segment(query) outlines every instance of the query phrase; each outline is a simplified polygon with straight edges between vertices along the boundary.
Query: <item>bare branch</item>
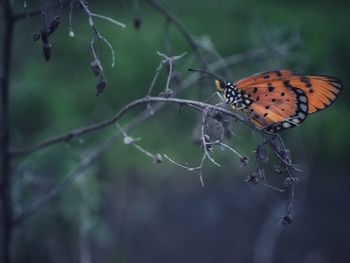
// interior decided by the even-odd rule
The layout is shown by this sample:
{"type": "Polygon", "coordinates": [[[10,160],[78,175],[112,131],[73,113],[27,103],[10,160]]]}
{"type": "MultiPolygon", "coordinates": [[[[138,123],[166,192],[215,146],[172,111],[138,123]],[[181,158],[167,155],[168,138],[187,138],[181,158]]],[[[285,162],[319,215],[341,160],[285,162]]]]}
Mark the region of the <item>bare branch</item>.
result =
{"type": "Polygon", "coordinates": [[[122,128],[117,122],[116,125],[116,126],[124,137],[124,143],[128,145],[132,145],[133,146],[142,153],[151,158],[155,163],[159,163],[162,162],[162,159],[160,154],[153,154],[145,149],[143,147],[136,143],[136,142],[141,140],[141,138],[134,138],[129,136],[122,128]]]}
{"type": "Polygon", "coordinates": [[[204,156],[208,158],[213,164],[220,167],[220,163],[219,165],[211,156],[208,150],[208,146],[211,145],[207,143],[211,140],[209,139],[205,133],[206,120],[208,111],[207,112],[207,108],[204,108],[203,113],[201,128],[201,137],[202,145],[204,153],[204,156]]]}
{"type": "Polygon", "coordinates": [[[62,135],[51,138],[45,141],[29,147],[21,149],[12,149],[11,152],[12,155],[19,155],[36,151],[53,144],[64,141],[66,142],[72,139],[83,135],[87,133],[93,132],[111,125],[121,118],[126,112],[135,107],[140,105],[149,103],[154,102],[163,102],[176,104],[183,105],[196,109],[203,109],[205,108],[215,110],[224,114],[226,114],[244,123],[249,126],[254,127],[248,123],[247,123],[245,119],[237,115],[232,111],[221,108],[214,105],[208,104],[202,102],[191,100],[174,98],[156,97],[143,97],[145,98],[138,99],[128,104],[120,110],[111,118],[96,124],[89,126],[81,128],[75,129],[62,135]]]}
{"type": "MultiPolygon", "coordinates": [[[[93,131],[100,128],[105,127],[111,124],[108,119],[98,124],[89,126],[89,127],[75,129],[65,134],[53,137],[35,145],[20,149],[14,149],[10,152],[14,155],[19,155],[36,151],[53,144],[64,141],[68,141],[73,138],[80,136],[88,132],[93,131]]],[[[271,49],[265,48],[267,49],[259,49],[241,53],[225,58],[226,64],[230,66],[247,61],[256,59],[260,59],[268,57],[273,54],[271,49]]],[[[163,104],[157,104],[156,107],[153,107],[153,111],[151,114],[148,109],[141,113],[137,118],[132,120],[128,125],[128,129],[127,130],[138,125],[139,123],[144,121],[156,111],[160,110],[164,106],[164,102],[163,104]]],[[[184,90],[192,85],[197,79],[197,74],[192,74],[187,79],[183,81],[182,86],[177,92],[178,93],[184,90]]],[[[219,69],[224,66],[221,60],[220,60],[209,65],[209,67],[214,71],[219,69]]],[[[289,41],[285,41],[287,42],[281,44],[281,46],[289,47],[289,41]]]]}
{"type": "MultiPolygon", "coordinates": [[[[101,128],[108,126],[112,123],[107,120],[98,124],[89,126],[89,127],[75,129],[65,134],[53,137],[35,145],[20,149],[14,149],[10,151],[14,155],[18,155],[32,152],[36,151],[53,144],[64,141],[68,141],[71,139],[84,134],[93,130],[99,129],[101,124],[101,128]]],[[[273,54],[271,49],[258,49],[230,56],[225,59],[227,65],[233,65],[247,61],[256,59],[260,59],[268,57],[273,54]]],[[[153,108],[151,113],[147,110],[141,113],[138,118],[133,120],[133,121],[127,125],[131,127],[137,126],[139,123],[145,120],[155,112],[161,109],[165,104],[158,104],[153,108]]],[[[198,74],[195,73],[190,75],[187,79],[183,81],[182,86],[175,93],[179,93],[191,86],[197,79],[198,74]]],[[[209,65],[209,68],[214,71],[219,69],[224,66],[221,60],[220,60],[209,65]]],[[[154,83],[157,77],[154,77],[150,89],[154,83]]],[[[286,43],[280,44],[284,46],[288,46],[288,40],[286,43]]]]}

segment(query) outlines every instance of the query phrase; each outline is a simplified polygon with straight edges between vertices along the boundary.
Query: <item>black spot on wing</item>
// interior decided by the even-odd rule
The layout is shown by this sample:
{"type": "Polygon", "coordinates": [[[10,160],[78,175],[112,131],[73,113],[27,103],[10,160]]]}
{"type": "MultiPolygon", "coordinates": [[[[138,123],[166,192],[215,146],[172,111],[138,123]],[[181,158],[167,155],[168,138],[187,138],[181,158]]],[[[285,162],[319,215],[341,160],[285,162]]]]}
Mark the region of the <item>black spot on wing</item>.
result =
{"type": "Polygon", "coordinates": [[[290,85],[290,82],[287,78],[286,80],[282,80],[284,81],[282,82],[284,86],[285,87],[289,89],[293,87],[290,85]]]}
{"type": "Polygon", "coordinates": [[[281,72],[277,70],[278,71],[274,71],[274,73],[275,73],[277,77],[281,77],[282,75],[282,73],[281,72]]]}
{"type": "Polygon", "coordinates": [[[313,87],[312,86],[312,84],[309,77],[305,76],[301,76],[300,79],[301,82],[305,83],[305,86],[309,88],[313,87]]]}
{"type": "Polygon", "coordinates": [[[273,85],[270,83],[268,83],[267,86],[269,92],[272,92],[274,89],[273,85]]]}

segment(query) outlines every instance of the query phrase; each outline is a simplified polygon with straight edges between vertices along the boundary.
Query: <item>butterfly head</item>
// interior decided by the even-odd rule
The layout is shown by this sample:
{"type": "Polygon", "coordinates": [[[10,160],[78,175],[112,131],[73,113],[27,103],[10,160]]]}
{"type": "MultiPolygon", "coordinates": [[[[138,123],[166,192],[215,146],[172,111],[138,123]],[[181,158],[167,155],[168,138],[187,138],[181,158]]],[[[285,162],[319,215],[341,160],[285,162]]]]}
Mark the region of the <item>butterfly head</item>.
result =
{"type": "Polygon", "coordinates": [[[230,82],[228,81],[217,79],[216,81],[215,79],[215,84],[218,91],[224,95],[225,102],[231,105],[233,108],[238,109],[244,109],[251,105],[253,101],[250,97],[250,95],[245,93],[243,90],[237,88],[235,83],[230,82]]]}
{"type": "Polygon", "coordinates": [[[226,81],[220,79],[216,79],[215,82],[216,89],[221,93],[223,93],[225,91],[226,87],[226,81]]]}

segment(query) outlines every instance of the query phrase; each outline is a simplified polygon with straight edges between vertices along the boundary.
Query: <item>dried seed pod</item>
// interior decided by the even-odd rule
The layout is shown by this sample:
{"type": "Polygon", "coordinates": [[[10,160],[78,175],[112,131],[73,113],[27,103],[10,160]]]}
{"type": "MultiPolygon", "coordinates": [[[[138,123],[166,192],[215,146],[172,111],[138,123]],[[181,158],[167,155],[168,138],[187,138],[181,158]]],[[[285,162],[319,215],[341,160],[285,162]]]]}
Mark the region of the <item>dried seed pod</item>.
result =
{"type": "Polygon", "coordinates": [[[58,27],[60,23],[60,18],[59,16],[55,16],[51,22],[49,29],[49,34],[52,34],[58,27]]]}
{"type": "Polygon", "coordinates": [[[161,154],[157,153],[154,158],[154,163],[159,164],[157,163],[162,163],[163,162],[163,158],[161,154]]]}
{"type": "Polygon", "coordinates": [[[51,57],[51,49],[52,51],[51,44],[49,43],[43,43],[43,50],[44,56],[47,61],[49,61],[51,57]]]}
{"type": "Polygon", "coordinates": [[[45,27],[41,29],[41,36],[42,42],[47,44],[48,42],[49,44],[49,32],[47,31],[47,27],[46,29],[45,27]]]}
{"type": "Polygon", "coordinates": [[[100,96],[103,92],[106,86],[106,80],[104,79],[100,79],[96,86],[96,96],[100,96]]]}

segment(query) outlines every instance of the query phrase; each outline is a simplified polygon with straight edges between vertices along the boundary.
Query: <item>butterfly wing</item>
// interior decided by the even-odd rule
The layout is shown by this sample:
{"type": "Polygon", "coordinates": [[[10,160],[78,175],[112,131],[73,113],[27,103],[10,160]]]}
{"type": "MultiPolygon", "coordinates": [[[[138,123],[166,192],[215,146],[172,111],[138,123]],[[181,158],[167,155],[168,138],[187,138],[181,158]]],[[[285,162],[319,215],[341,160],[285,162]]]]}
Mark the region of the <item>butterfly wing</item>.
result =
{"type": "Polygon", "coordinates": [[[258,127],[271,129],[275,131],[285,128],[293,127],[304,121],[307,115],[321,110],[327,107],[333,103],[340,93],[342,89],[342,83],[335,78],[329,76],[315,75],[310,76],[304,75],[299,75],[287,70],[278,70],[259,73],[245,78],[236,82],[236,87],[246,93],[253,101],[248,110],[250,114],[251,121],[258,127]]]}
{"type": "Polygon", "coordinates": [[[301,123],[306,119],[308,112],[308,98],[303,90],[295,88],[285,88],[280,76],[277,78],[272,78],[267,81],[264,78],[261,82],[253,81],[254,85],[242,87],[237,87],[242,89],[249,95],[253,102],[247,109],[251,122],[259,128],[266,128],[267,130],[276,131],[293,127],[301,123]]]}
{"type": "Polygon", "coordinates": [[[273,71],[269,71],[257,73],[253,75],[249,76],[238,81],[236,83],[237,86],[243,88],[241,89],[248,88],[253,85],[258,84],[267,83],[274,79],[285,78],[293,75],[293,72],[288,70],[277,70],[273,71]]]}
{"type": "Polygon", "coordinates": [[[283,84],[287,89],[296,88],[300,89],[304,91],[308,98],[308,114],[314,113],[324,109],[331,105],[335,100],[341,92],[342,88],[342,83],[337,79],[333,77],[328,76],[316,75],[307,76],[299,75],[295,75],[289,77],[282,80],[283,84]]]}

